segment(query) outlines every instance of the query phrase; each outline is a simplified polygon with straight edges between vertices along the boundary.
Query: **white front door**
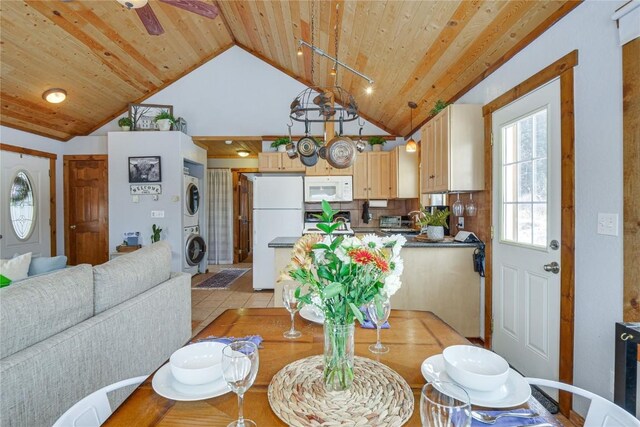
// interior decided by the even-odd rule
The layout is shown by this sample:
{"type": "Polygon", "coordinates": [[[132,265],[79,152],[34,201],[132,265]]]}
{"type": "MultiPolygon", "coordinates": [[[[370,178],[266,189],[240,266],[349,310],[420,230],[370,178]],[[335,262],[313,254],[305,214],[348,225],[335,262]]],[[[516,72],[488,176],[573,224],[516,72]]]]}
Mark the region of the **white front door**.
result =
{"type": "Polygon", "coordinates": [[[50,213],[50,198],[49,159],[5,151],[1,151],[0,156],[1,179],[0,184],[1,209],[0,216],[0,255],[2,259],[11,258],[16,254],[21,254],[32,252],[32,256],[51,256],[50,213]]]}
{"type": "Polygon", "coordinates": [[[557,79],[493,113],[493,224],[494,228],[493,249],[493,349],[526,376],[558,380],[559,372],[560,287],[561,161],[560,116],[560,83],[557,79]]]}

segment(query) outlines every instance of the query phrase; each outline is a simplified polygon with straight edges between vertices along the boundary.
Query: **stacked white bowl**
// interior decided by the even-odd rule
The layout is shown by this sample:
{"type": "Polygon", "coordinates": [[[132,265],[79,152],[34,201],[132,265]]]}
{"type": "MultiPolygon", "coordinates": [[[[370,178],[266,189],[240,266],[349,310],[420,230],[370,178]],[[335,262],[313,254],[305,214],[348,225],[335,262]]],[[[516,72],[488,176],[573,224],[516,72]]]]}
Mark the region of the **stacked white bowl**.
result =
{"type": "Polygon", "coordinates": [[[215,342],[202,342],[186,346],[174,352],[170,358],[170,365],[171,371],[175,379],[181,383],[188,385],[199,385],[212,382],[221,377],[222,373],[221,360],[222,362],[222,350],[226,345],[215,342]]]}
{"type": "Polygon", "coordinates": [[[443,352],[446,372],[453,380],[463,386],[474,390],[483,391],[492,391],[497,389],[503,385],[507,380],[509,373],[509,366],[505,359],[493,352],[480,347],[465,345],[448,346],[443,352]]]}

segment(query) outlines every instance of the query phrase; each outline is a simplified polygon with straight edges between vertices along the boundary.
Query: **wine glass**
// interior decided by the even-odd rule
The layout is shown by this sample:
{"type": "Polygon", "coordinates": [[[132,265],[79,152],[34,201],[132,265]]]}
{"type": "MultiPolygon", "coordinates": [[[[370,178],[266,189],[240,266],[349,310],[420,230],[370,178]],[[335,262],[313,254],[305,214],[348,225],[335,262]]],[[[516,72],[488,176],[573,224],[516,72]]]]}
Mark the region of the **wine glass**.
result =
{"type": "Polygon", "coordinates": [[[368,315],[372,322],[376,325],[377,337],[377,343],[369,346],[369,351],[376,354],[383,354],[388,352],[389,348],[381,344],[380,337],[380,331],[382,326],[387,320],[390,314],[390,300],[388,296],[381,296],[377,298],[377,303],[375,297],[367,306],[368,315]]]}
{"type": "Polygon", "coordinates": [[[454,216],[459,217],[463,216],[464,215],[465,207],[464,203],[460,200],[460,195],[458,192],[456,201],[452,204],[452,209],[454,216]]]}
{"type": "Polygon", "coordinates": [[[467,203],[465,207],[467,215],[470,216],[475,216],[478,210],[476,202],[473,199],[473,195],[474,194],[470,193],[470,199],[467,203]]]}
{"type": "Polygon", "coordinates": [[[420,403],[420,411],[422,427],[469,427],[471,424],[471,406],[469,397],[467,393],[463,388],[456,384],[448,382],[435,381],[431,383],[427,383],[422,389],[420,403]]]}
{"type": "Polygon", "coordinates": [[[222,353],[222,367],[223,377],[232,391],[238,395],[238,401],[239,411],[238,420],[228,424],[228,427],[247,427],[257,426],[254,421],[244,418],[243,411],[243,402],[244,394],[252,385],[256,377],[259,365],[259,355],[257,346],[253,342],[247,341],[237,341],[231,343],[223,348],[222,353]]]}
{"type": "Polygon", "coordinates": [[[291,328],[282,335],[288,339],[293,339],[298,338],[302,335],[300,331],[296,331],[294,327],[294,320],[296,312],[299,310],[299,302],[295,295],[295,292],[297,288],[297,284],[292,282],[293,283],[285,283],[283,286],[283,292],[282,297],[284,306],[289,312],[291,316],[291,328]]]}

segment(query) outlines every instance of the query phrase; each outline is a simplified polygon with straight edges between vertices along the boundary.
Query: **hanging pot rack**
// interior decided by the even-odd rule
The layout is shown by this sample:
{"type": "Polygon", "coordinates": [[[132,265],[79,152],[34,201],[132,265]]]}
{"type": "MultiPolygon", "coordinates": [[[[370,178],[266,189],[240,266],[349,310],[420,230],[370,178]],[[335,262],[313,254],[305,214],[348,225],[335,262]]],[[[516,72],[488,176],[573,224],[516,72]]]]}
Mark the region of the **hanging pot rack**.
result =
{"type": "Polygon", "coordinates": [[[341,123],[354,121],[359,118],[358,110],[358,106],[353,96],[340,86],[335,86],[324,89],[307,88],[296,96],[290,105],[290,118],[298,122],[313,123],[321,123],[330,122],[341,123]],[[332,103],[332,94],[335,99],[341,99],[345,106],[338,103],[332,103]]]}

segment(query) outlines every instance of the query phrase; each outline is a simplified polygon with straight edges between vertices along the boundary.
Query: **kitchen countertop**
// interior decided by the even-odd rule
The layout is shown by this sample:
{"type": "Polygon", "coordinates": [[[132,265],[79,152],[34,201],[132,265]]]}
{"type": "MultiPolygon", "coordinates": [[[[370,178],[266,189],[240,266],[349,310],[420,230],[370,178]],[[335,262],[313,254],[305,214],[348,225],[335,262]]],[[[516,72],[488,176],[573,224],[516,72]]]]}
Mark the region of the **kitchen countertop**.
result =
{"type": "MultiPolygon", "coordinates": [[[[454,242],[452,238],[439,242],[429,242],[417,241],[411,236],[406,236],[407,241],[403,247],[406,248],[450,248],[473,247],[477,247],[477,243],[468,243],[454,242]]],[[[268,248],[293,248],[293,246],[300,237],[277,237],[268,244],[268,248]]],[[[363,232],[361,228],[354,230],[358,233],[363,232]]],[[[371,229],[373,233],[375,229],[371,229]]]]}

